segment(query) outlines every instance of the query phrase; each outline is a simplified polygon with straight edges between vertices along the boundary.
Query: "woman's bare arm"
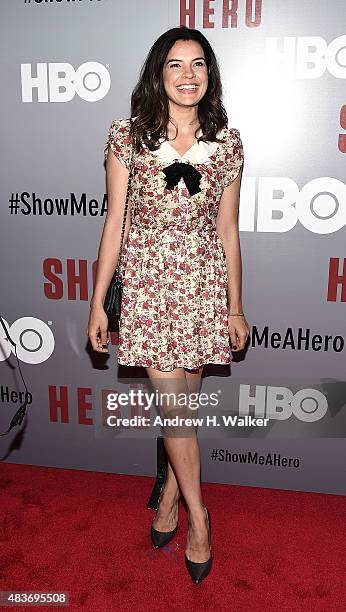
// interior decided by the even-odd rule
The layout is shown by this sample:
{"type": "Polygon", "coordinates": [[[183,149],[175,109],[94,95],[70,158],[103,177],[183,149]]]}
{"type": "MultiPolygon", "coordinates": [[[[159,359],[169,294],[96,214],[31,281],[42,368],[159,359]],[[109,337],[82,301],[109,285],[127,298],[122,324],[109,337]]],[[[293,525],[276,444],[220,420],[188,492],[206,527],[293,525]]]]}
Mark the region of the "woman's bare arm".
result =
{"type": "Polygon", "coordinates": [[[228,275],[228,284],[229,312],[238,313],[242,313],[242,268],[241,253],[239,231],[239,204],[241,180],[241,170],[234,181],[224,189],[220,202],[216,226],[216,230],[221,240],[226,255],[228,275]]]}
{"type": "Polygon", "coordinates": [[[231,345],[233,351],[239,351],[243,349],[250,332],[249,326],[246,320],[245,316],[232,316],[232,314],[243,313],[242,294],[242,266],[240,242],[239,229],[239,205],[242,167],[235,179],[224,190],[220,201],[216,225],[216,230],[221,240],[225,253],[227,265],[228,277],[228,325],[231,345]]]}
{"type": "MultiPolygon", "coordinates": [[[[106,164],[106,182],[108,206],[107,213],[99,246],[97,270],[93,295],[91,302],[91,306],[103,306],[104,300],[118,261],[122,228],[128,183],[129,175],[129,170],[119,160],[113,152],[109,145],[106,164]]],[[[127,216],[123,241],[125,245],[130,227],[130,206],[128,206],[127,216]]]]}

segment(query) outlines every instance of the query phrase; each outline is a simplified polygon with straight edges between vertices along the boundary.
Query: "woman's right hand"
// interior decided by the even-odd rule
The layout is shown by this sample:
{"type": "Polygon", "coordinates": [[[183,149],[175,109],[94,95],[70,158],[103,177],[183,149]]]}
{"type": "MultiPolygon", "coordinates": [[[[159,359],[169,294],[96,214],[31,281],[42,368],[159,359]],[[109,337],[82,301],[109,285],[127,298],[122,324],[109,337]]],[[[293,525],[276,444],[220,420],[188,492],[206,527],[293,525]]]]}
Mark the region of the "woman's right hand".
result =
{"type": "Polygon", "coordinates": [[[86,333],[90,340],[94,351],[105,353],[103,352],[109,353],[107,346],[110,341],[110,335],[108,331],[108,317],[101,304],[96,306],[92,305],[91,306],[88,325],[86,333]]]}

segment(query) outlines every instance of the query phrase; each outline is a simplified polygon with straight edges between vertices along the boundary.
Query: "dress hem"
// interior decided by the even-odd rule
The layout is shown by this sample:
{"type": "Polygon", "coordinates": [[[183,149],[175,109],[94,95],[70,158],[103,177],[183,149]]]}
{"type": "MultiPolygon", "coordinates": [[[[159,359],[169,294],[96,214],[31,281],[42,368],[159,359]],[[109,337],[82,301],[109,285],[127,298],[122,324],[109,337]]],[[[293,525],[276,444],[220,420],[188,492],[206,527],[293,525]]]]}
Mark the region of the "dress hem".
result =
{"type": "Polygon", "coordinates": [[[131,367],[152,367],[160,371],[167,372],[172,371],[177,368],[184,368],[193,370],[205,365],[231,365],[232,359],[223,362],[217,361],[208,360],[207,362],[202,362],[196,365],[194,363],[193,365],[184,363],[175,362],[171,368],[172,369],[167,370],[155,367],[155,365],[142,362],[125,362],[119,359],[117,359],[118,364],[131,367]]]}

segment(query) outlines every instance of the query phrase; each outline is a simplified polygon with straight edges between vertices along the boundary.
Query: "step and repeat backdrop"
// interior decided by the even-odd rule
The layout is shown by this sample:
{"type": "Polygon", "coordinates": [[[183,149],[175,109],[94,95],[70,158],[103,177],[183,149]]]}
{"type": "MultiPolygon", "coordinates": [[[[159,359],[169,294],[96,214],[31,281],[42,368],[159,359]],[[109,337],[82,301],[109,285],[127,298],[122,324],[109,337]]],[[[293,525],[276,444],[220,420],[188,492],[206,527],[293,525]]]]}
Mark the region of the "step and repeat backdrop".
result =
{"type": "MultiPolygon", "coordinates": [[[[345,495],[346,367],[346,198],[345,175],[346,143],[346,6],[344,0],[266,1],[196,0],[92,0],[68,1],[2,0],[1,5],[1,212],[1,292],[0,315],[15,344],[20,367],[29,391],[27,418],[0,440],[1,461],[7,462],[153,476],[156,472],[156,438],[160,433],[147,404],[150,385],[144,369],[117,366],[118,333],[112,333],[109,356],[94,353],[86,335],[99,243],[107,208],[103,148],[112,119],[130,117],[130,98],[144,60],[154,41],[167,29],[181,25],[199,29],[210,40],[219,61],[229,126],[240,130],[245,154],[239,217],[243,267],[243,305],[250,328],[250,342],[242,354],[233,353],[231,366],[205,366],[201,390],[209,400],[198,410],[198,417],[206,417],[199,426],[203,481],[328,493],[345,495]],[[133,403],[119,405],[119,394],[127,395],[133,391],[133,403]]],[[[14,347],[0,327],[0,427],[3,432],[23,400],[24,390],[14,347]]]]}

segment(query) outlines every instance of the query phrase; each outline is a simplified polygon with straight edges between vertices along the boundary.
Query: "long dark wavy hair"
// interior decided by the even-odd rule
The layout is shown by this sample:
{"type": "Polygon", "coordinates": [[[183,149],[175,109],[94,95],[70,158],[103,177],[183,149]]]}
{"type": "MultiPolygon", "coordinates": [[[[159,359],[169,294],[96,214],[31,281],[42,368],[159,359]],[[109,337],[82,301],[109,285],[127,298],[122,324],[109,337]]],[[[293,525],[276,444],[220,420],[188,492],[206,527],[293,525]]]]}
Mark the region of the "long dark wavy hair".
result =
{"type": "Polygon", "coordinates": [[[208,71],[208,86],[205,94],[198,104],[198,120],[203,133],[201,137],[197,138],[197,128],[195,134],[196,140],[225,142],[217,137],[217,132],[228,125],[228,117],[222,102],[222,87],[218,62],[210,44],[203,34],[197,29],[191,29],[183,25],[167,30],[153,44],[141,69],[139,79],[131,95],[131,119],[130,136],[137,152],[141,151],[141,140],[151,150],[156,150],[159,146],[159,138],[167,138],[167,126],[169,119],[169,109],[168,100],[163,81],[163,70],[166,58],[171,48],[177,40],[190,40],[197,41],[203,48],[208,71]]]}

